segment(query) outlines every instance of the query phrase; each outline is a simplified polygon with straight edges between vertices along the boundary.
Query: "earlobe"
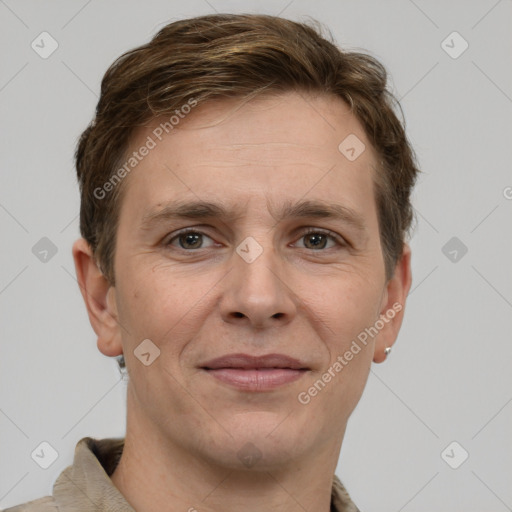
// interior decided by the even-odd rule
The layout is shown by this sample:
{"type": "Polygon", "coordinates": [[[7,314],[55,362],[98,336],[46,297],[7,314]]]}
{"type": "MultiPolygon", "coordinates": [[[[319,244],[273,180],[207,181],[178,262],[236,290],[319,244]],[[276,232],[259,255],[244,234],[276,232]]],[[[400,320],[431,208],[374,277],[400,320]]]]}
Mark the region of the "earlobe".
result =
{"type": "Polygon", "coordinates": [[[384,326],[377,336],[375,345],[373,361],[377,363],[383,362],[389,354],[393,345],[397,338],[403,319],[406,299],[409,292],[412,280],[411,273],[411,251],[409,245],[404,243],[402,255],[400,259],[397,263],[393,277],[387,282],[385,293],[385,299],[380,314],[384,326]]]}
{"type": "Polygon", "coordinates": [[[123,353],[122,348],[120,330],[117,318],[117,311],[115,297],[115,289],[99,269],[90,246],[85,239],[80,238],[73,245],[72,249],[78,283],[86,306],[91,325],[97,336],[97,344],[100,351],[106,356],[117,356],[123,353]]]}

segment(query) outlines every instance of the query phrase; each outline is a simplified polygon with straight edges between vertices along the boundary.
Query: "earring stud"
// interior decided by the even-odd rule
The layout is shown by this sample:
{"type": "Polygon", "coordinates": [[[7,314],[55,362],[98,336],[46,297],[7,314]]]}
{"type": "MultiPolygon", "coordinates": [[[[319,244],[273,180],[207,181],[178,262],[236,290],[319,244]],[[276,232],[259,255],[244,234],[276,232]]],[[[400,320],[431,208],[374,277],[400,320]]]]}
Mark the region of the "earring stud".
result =
{"type": "Polygon", "coordinates": [[[384,352],[386,356],[386,357],[390,354],[391,350],[391,347],[386,347],[384,350],[384,352]]]}

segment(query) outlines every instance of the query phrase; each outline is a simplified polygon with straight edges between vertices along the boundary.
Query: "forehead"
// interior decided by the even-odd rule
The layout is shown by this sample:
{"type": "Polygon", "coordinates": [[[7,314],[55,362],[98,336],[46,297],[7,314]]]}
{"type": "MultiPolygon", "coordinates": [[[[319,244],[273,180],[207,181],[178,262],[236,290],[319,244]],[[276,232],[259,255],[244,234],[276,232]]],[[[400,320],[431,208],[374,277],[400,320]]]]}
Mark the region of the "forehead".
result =
{"type": "Polygon", "coordinates": [[[145,145],[153,146],[127,178],[124,204],[132,203],[132,213],[142,218],[174,198],[184,198],[212,200],[216,198],[228,199],[241,205],[260,200],[266,204],[303,197],[337,201],[346,206],[356,208],[358,203],[368,201],[373,189],[374,153],[361,125],[342,100],[333,96],[312,97],[297,93],[287,93],[244,101],[239,99],[215,100],[198,106],[187,115],[170,125],[169,118],[158,118],[134,134],[128,155],[145,145]]]}

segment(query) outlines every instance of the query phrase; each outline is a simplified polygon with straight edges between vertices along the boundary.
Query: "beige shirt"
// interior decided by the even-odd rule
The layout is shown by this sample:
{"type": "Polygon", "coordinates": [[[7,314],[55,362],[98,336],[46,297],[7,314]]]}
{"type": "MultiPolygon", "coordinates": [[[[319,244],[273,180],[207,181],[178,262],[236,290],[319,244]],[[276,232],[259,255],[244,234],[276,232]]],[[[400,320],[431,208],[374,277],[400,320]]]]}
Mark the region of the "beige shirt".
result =
{"type": "MultiPolygon", "coordinates": [[[[78,442],[76,446],[73,464],[65,469],[58,477],[53,487],[53,495],[44,497],[13,507],[4,510],[4,512],[135,512],[109,478],[120,459],[124,444],[124,438],[113,438],[97,440],[86,436],[78,442]]],[[[331,512],[359,512],[338,477],[334,475],[331,504],[331,512]]]]}

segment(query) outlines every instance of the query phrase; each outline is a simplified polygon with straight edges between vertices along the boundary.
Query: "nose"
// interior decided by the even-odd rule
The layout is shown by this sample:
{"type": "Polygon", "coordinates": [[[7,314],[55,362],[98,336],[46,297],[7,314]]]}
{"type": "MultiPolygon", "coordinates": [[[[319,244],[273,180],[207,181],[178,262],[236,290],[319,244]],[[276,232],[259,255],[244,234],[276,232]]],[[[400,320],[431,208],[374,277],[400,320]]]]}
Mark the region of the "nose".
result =
{"type": "Polygon", "coordinates": [[[265,248],[261,254],[253,260],[245,259],[235,252],[233,254],[233,266],[231,270],[223,281],[223,291],[220,306],[222,318],[225,322],[230,323],[249,326],[258,329],[284,325],[290,322],[296,314],[297,309],[296,300],[289,278],[284,271],[283,262],[279,261],[273,248],[265,248]]]}

